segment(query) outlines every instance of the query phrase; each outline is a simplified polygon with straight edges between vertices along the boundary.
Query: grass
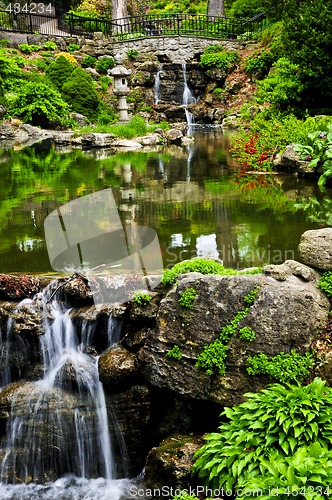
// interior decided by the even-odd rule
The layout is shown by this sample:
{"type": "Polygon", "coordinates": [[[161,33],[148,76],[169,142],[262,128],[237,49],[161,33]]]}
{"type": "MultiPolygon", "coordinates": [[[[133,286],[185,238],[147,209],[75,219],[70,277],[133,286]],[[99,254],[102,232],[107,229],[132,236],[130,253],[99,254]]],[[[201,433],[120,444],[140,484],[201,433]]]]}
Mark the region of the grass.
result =
{"type": "Polygon", "coordinates": [[[152,133],[158,128],[166,129],[170,126],[166,122],[162,122],[157,124],[151,123],[146,123],[144,119],[135,115],[127,124],[101,124],[86,126],[81,128],[77,130],[75,135],[81,135],[92,132],[99,133],[103,133],[112,134],[116,137],[126,139],[132,139],[132,138],[144,135],[148,133],[152,133]]]}

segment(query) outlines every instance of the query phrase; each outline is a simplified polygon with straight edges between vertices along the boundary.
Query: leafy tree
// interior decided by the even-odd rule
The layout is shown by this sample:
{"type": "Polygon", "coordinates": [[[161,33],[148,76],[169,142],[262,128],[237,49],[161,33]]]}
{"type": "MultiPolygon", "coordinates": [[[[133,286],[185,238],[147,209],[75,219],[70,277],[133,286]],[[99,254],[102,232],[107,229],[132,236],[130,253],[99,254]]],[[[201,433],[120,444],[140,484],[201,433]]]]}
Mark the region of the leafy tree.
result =
{"type": "Polygon", "coordinates": [[[264,11],[263,0],[235,0],[232,4],[231,8],[228,12],[229,17],[242,18],[251,18],[256,15],[264,11]]]}
{"type": "Polygon", "coordinates": [[[38,126],[45,128],[58,125],[66,125],[66,120],[70,110],[69,106],[62,98],[60,94],[56,89],[52,89],[47,83],[39,82],[29,82],[18,92],[17,97],[9,111],[10,114],[18,116],[22,118],[24,122],[28,122],[38,126]]]}
{"type": "Polygon", "coordinates": [[[286,57],[294,64],[298,64],[302,70],[300,78],[303,86],[300,105],[304,109],[308,108],[311,113],[326,112],[332,108],[332,60],[330,56],[332,49],[332,33],[331,29],[332,15],[332,0],[286,0],[277,3],[273,0],[262,0],[264,9],[268,16],[272,19],[283,21],[283,40],[286,57]]]}
{"type": "Polygon", "coordinates": [[[65,100],[71,104],[73,110],[86,116],[91,120],[97,119],[97,113],[100,102],[97,91],[96,91],[92,77],[81,68],[76,68],[64,84],[62,88],[62,92],[65,100]]]}

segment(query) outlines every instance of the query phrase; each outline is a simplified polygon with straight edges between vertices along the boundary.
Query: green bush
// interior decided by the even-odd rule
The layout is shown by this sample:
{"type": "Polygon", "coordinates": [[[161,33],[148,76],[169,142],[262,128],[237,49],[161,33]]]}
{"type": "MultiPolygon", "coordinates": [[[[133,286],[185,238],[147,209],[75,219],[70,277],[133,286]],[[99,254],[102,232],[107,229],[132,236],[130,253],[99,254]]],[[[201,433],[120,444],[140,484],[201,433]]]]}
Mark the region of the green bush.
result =
{"type": "Polygon", "coordinates": [[[257,79],[260,79],[266,76],[269,72],[272,66],[275,61],[275,57],[271,51],[263,50],[256,52],[250,56],[245,60],[244,68],[246,72],[250,74],[257,79]]]}
{"type": "Polygon", "coordinates": [[[31,44],[23,43],[18,46],[21,51],[22,52],[28,54],[29,54],[33,52],[37,52],[42,49],[41,48],[40,46],[31,44]]]}
{"type": "Polygon", "coordinates": [[[64,84],[69,78],[75,69],[75,66],[68,61],[67,58],[63,56],[58,56],[55,61],[51,63],[47,69],[46,74],[55,87],[60,91],[61,91],[64,84]]]}
{"type": "Polygon", "coordinates": [[[219,426],[219,432],[209,434],[205,437],[206,443],[199,449],[195,455],[194,471],[207,487],[214,489],[228,488],[227,489],[237,488],[261,474],[263,461],[290,456],[301,447],[317,442],[323,447],[327,449],[332,447],[332,389],[326,386],[326,382],[316,377],[308,386],[272,384],[258,393],[248,393],[244,395],[247,400],[239,405],[232,408],[225,408],[221,416],[228,419],[219,426]]]}
{"type": "Polygon", "coordinates": [[[304,355],[300,355],[294,349],[287,353],[282,352],[270,359],[265,354],[261,353],[247,359],[247,372],[251,375],[266,375],[272,379],[274,379],[283,382],[301,381],[310,375],[310,371],[314,364],[313,354],[308,352],[304,355]]]}
{"type": "Polygon", "coordinates": [[[203,274],[216,274],[227,275],[237,274],[237,271],[233,270],[228,270],[221,264],[213,260],[206,259],[202,258],[195,258],[190,260],[184,261],[174,265],[171,269],[164,271],[162,279],[162,284],[173,284],[178,276],[190,272],[199,272],[203,274]]]}
{"type": "Polygon", "coordinates": [[[200,56],[200,66],[204,68],[204,69],[214,67],[224,71],[228,71],[231,66],[238,62],[239,56],[236,51],[230,51],[226,50],[221,46],[210,46],[205,49],[204,53],[200,56]]]}
{"type": "Polygon", "coordinates": [[[9,114],[20,117],[25,122],[46,128],[58,125],[65,125],[70,109],[67,103],[66,104],[57,90],[51,88],[48,84],[40,82],[29,82],[18,92],[16,100],[8,111],[9,114]]]}
{"type": "Polygon", "coordinates": [[[69,44],[68,47],[68,51],[71,53],[75,51],[76,51],[80,50],[80,46],[77,44],[69,44]]]}
{"type": "Polygon", "coordinates": [[[22,76],[22,72],[20,68],[14,58],[3,55],[0,54],[0,74],[3,79],[12,78],[19,78],[22,76]]]}
{"type": "Polygon", "coordinates": [[[97,91],[96,91],[92,77],[81,68],[76,68],[65,82],[62,88],[62,93],[65,100],[71,104],[73,110],[86,116],[91,120],[96,120],[98,113],[98,109],[100,102],[97,91]]]}
{"type": "Polygon", "coordinates": [[[50,41],[46,41],[43,46],[44,49],[47,50],[53,51],[57,49],[57,44],[54,42],[50,41]]]}
{"type": "Polygon", "coordinates": [[[264,0],[235,0],[232,4],[230,9],[227,13],[228,16],[238,18],[247,19],[251,18],[260,13],[264,11],[264,0]]]}
{"type": "Polygon", "coordinates": [[[263,81],[259,83],[259,87],[257,93],[258,102],[266,102],[274,106],[278,109],[290,109],[296,105],[301,99],[301,92],[303,91],[304,87],[300,77],[300,69],[298,65],[294,64],[287,58],[280,58],[275,64],[273,70],[263,81]]]}
{"type": "Polygon", "coordinates": [[[129,49],[126,54],[127,54],[128,59],[130,60],[134,60],[138,57],[139,53],[137,50],[133,49],[129,49]]]}
{"type": "Polygon", "coordinates": [[[99,59],[98,60],[96,64],[96,69],[99,73],[106,74],[108,69],[112,69],[115,65],[115,62],[113,57],[103,57],[99,59]]]}
{"type": "Polygon", "coordinates": [[[97,59],[96,58],[89,55],[86,55],[83,59],[81,63],[82,67],[86,68],[90,67],[93,68],[95,64],[97,59]]]}

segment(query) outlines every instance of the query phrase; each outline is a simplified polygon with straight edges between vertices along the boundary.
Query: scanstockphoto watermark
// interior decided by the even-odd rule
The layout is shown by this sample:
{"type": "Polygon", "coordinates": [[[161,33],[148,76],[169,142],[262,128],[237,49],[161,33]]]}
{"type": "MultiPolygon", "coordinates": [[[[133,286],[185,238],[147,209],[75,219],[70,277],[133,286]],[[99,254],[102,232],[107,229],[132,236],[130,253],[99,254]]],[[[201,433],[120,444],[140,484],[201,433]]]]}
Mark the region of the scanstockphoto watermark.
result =
{"type": "Polygon", "coordinates": [[[124,303],[131,299],[134,292],[140,290],[152,290],[159,284],[161,279],[156,279],[163,267],[162,257],[158,237],[154,229],[144,226],[138,226],[134,220],[122,221],[119,214],[112,190],[108,188],[79,198],[59,207],[46,217],[44,222],[45,238],[50,261],[53,269],[62,273],[79,273],[87,278],[95,305],[124,303]]]}
{"type": "Polygon", "coordinates": [[[277,497],[280,495],[286,495],[294,498],[298,496],[309,496],[313,497],[317,495],[329,496],[332,492],[331,488],[322,486],[282,487],[270,487],[264,490],[259,488],[247,490],[242,488],[230,489],[224,488],[214,489],[203,486],[190,487],[186,489],[175,488],[166,485],[159,488],[147,489],[138,487],[134,485],[129,490],[130,496],[135,499],[143,498],[145,499],[149,498],[153,499],[160,498],[170,498],[178,496],[191,496],[199,498],[221,498],[252,497],[258,498],[262,496],[277,497]]]}

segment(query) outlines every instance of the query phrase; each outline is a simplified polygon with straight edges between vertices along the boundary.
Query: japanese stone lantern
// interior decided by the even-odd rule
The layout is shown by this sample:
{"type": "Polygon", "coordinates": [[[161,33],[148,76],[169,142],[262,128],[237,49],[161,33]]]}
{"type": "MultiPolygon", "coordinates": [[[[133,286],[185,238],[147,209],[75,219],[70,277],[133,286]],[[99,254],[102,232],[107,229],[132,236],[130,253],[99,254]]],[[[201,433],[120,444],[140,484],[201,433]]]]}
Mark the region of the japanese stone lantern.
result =
{"type": "Polygon", "coordinates": [[[127,82],[127,77],[131,74],[131,70],[124,67],[123,63],[122,55],[118,54],[114,58],[116,64],[114,68],[110,70],[108,70],[110,75],[114,76],[114,88],[113,92],[118,98],[118,108],[120,116],[119,122],[129,122],[128,111],[128,107],[126,97],[130,92],[127,82]]]}

